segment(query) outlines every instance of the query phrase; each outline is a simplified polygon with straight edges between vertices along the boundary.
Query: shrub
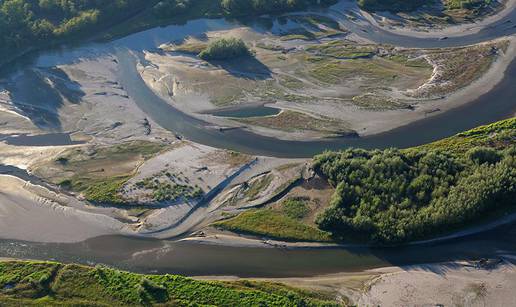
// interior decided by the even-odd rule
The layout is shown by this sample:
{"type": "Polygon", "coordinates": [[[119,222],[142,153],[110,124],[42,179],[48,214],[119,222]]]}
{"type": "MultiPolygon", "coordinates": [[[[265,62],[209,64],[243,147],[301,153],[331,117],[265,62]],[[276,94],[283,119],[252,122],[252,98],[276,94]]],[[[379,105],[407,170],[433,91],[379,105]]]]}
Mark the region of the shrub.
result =
{"type": "Polygon", "coordinates": [[[483,163],[493,164],[498,162],[501,160],[502,156],[499,152],[494,149],[486,147],[477,147],[470,149],[467,153],[467,157],[472,161],[477,164],[485,164],[483,163]]]}
{"type": "Polygon", "coordinates": [[[244,56],[248,56],[252,54],[246,45],[241,39],[233,38],[223,38],[210,43],[199,55],[199,57],[204,60],[224,60],[244,56]]]}

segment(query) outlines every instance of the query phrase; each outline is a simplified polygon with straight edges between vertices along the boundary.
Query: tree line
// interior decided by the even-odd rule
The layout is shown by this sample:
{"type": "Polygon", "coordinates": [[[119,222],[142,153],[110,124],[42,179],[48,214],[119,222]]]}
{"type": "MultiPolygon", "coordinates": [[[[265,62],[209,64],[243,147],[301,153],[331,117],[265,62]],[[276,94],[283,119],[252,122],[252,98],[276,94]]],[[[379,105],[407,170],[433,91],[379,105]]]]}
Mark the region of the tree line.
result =
{"type": "Polygon", "coordinates": [[[149,3],[144,0],[114,0],[110,1],[94,0],[2,0],[0,4],[0,57],[10,57],[14,54],[19,53],[25,49],[66,37],[79,34],[84,31],[92,31],[102,25],[120,20],[140,10],[149,3]]]}
{"type": "Polygon", "coordinates": [[[0,58],[7,59],[12,58],[28,49],[55,42],[75,38],[79,35],[94,33],[140,12],[147,9],[157,18],[168,18],[184,14],[188,11],[199,12],[191,17],[197,17],[203,10],[200,6],[210,6],[210,16],[232,16],[255,15],[267,13],[279,13],[291,10],[303,9],[310,5],[327,5],[335,2],[335,0],[216,0],[212,2],[187,0],[46,0],[0,0],[0,58]]]}

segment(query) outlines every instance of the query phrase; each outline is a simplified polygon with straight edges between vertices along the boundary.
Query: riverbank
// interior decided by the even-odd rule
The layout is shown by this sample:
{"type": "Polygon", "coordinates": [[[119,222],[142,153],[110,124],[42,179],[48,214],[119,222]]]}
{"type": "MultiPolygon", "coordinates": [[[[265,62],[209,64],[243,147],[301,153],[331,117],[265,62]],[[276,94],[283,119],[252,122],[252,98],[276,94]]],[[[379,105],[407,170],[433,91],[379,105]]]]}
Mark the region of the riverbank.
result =
{"type": "MultiPolygon", "coordinates": [[[[502,8],[493,12],[488,15],[475,20],[458,24],[446,24],[441,26],[433,27],[426,26],[416,27],[408,25],[401,20],[404,26],[399,26],[400,18],[387,12],[381,12],[371,13],[364,11],[360,11],[363,17],[374,26],[393,34],[423,38],[445,38],[464,36],[478,33],[488,25],[493,25],[505,18],[515,16],[514,11],[516,7],[516,0],[507,0],[500,4],[502,8]]],[[[512,27],[513,23],[508,21],[506,27],[512,27]]]]}
{"type": "MultiPolygon", "coordinates": [[[[342,273],[301,278],[252,279],[259,281],[276,282],[313,291],[319,291],[333,294],[336,298],[347,297],[351,305],[364,306],[394,306],[427,304],[432,306],[441,304],[445,306],[459,305],[470,306],[504,306],[511,305],[514,299],[513,288],[516,284],[516,269],[509,259],[498,258],[479,261],[463,261],[405,266],[386,267],[354,273],[342,273]]],[[[228,276],[195,277],[200,280],[217,280],[236,281],[241,279],[228,276]]]]}

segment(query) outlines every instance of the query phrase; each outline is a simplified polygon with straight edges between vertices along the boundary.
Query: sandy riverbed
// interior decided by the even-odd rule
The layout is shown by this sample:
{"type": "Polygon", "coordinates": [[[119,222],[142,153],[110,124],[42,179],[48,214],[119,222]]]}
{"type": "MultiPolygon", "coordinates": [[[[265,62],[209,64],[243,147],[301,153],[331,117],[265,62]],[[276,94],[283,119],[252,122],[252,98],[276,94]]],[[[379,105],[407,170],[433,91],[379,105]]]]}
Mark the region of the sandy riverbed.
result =
{"type": "MultiPolygon", "coordinates": [[[[355,80],[353,84],[348,82],[344,85],[336,86],[329,85],[324,89],[311,89],[311,101],[288,101],[280,98],[266,105],[321,118],[332,119],[344,124],[349,131],[355,131],[362,136],[377,134],[432,116],[439,114],[468,103],[493,89],[503,78],[508,65],[516,58],[516,36],[512,36],[486,43],[491,45],[495,42],[508,41],[508,46],[505,51],[499,50],[492,63],[480,77],[465,81],[472,83],[458,86],[458,90],[445,90],[454,80],[435,81],[433,75],[429,80],[414,82],[405,80],[393,87],[393,93],[380,97],[384,99],[393,98],[409,102],[413,108],[394,108],[380,109],[361,107],[350,102],[360,95],[378,92],[361,89],[357,93],[353,87],[361,84],[355,80]],[[429,85],[439,93],[428,98],[410,97],[411,93],[420,92],[420,89],[429,85]],[[326,96],[331,96],[338,89],[341,101],[328,100],[326,96]]],[[[215,126],[240,127],[244,124],[236,120],[208,115],[201,111],[208,109],[217,109],[215,105],[209,102],[214,87],[219,91],[223,89],[232,93],[237,88],[246,93],[249,83],[255,82],[255,86],[259,86],[261,81],[240,80],[222,69],[206,68],[207,64],[191,56],[154,53],[148,52],[145,59],[151,64],[139,65],[139,71],[148,86],[170,103],[183,112],[211,123],[215,126]],[[234,80],[216,84],[217,79],[226,80],[234,80]],[[206,90],[206,84],[212,84],[206,90]],[[172,86],[175,90],[167,90],[172,86]],[[193,73],[194,77],[188,75],[193,73]],[[246,83],[242,85],[237,82],[246,83]]],[[[245,128],[259,134],[287,140],[314,139],[322,137],[326,134],[310,128],[300,130],[291,128],[287,124],[280,128],[250,123],[245,125],[245,128]]],[[[231,31],[229,35],[255,39],[256,34],[249,28],[238,28],[231,31]]],[[[270,68],[274,72],[271,78],[275,80],[291,68],[290,66],[282,67],[280,63],[280,68],[270,68]]],[[[442,75],[446,61],[454,62],[451,57],[442,64],[434,64],[434,74],[442,75]]],[[[265,62],[270,61],[270,51],[259,51],[256,56],[265,62]]],[[[305,77],[295,76],[311,87],[305,77]]],[[[300,42],[300,49],[306,48],[305,42],[300,42]]],[[[307,94],[302,89],[298,94],[302,96],[307,94]]],[[[218,36],[223,34],[216,32],[209,35],[218,36]]],[[[430,50],[417,50],[424,54],[430,50]]],[[[278,65],[273,60],[271,65],[278,65]]],[[[260,96],[254,99],[261,100],[260,96]]]]}
{"type": "Polygon", "coordinates": [[[106,215],[87,212],[68,206],[62,205],[55,200],[66,201],[66,197],[56,195],[51,192],[11,176],[0,175],[0,233],[2,238],[20,240],[43,242],[78,242],[93,237],[110,234],[120,234],[127,233],[126,225],[106,215]]]}
{"type": "MultiPolygon", "coordinates": [[[[457,262],[419,265],[400,267],[388,267],[365,271],[358,273],[342,273],[303,278],[257,279],[257,280],[278,282],[293,286],[326,293],[345,303],[360,306],[489,306],[513,306],[514,296],[513,290],[516,285],[516,271],[513,264],[502,260],[502,264],[497,264],[492,267],[477,267],[478,263],[468,262],[457,262]]],[[[197,277],[204,280],[236,280],[240,278],[218,276],[220,277],[197,277]]],[[[493,262],[499,262],[496,258],[493,262]]]]}

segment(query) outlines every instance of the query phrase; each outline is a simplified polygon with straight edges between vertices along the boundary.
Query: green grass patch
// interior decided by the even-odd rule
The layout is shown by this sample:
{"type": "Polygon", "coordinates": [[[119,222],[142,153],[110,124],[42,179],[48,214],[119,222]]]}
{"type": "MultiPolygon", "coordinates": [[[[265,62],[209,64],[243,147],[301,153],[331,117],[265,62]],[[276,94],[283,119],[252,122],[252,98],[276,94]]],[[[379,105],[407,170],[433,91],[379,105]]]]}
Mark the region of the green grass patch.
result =
{"type": "Polygon", "coordinates": [[[396,54],[398,55],[391,55],[386,58],[390,60],[404,65],[408,67],[412,67],[429,69],[433,69],[433,66],[425,59],[421,57],[415,58],[411,58],[405,55],[401,54],[396,54]]]}
{"type": "Polygon", "coordinates": [[[306,49],[309,52],[315,53],[318,55],[329,56],[339,58],[345,58],[349,59],[371,57],[376,54],[376,46],[363,46],[351,44],[347,44],[341,41],[337,40],[330,42],[311,46],[306,49]]]}
{"type": "Polygon", "coordinates": [[[101,267],[95,268],[77,265],[68,265],[52,262],[33,262],[8,261],[0,263],[0,305],[5,306],[208,306],[339,306],[327,295],[314,293],[274,283],[252,282],[245,281],[233,282],[199,281],[177,275],[142,275],[101,267]]]}
{"type": "Polygon", "coordinates": [[[108,178],[94,182],[90,181],[86,184],[82,181],[72,182],[71,187],[81,191],[83,191],[84,195],[87,200],[95,203],[114,204],[122,204],[125,202],[118,193],[122,187],[130,178],[130,176],[122,176],[118,177],[108,178]]]}
{"type": "Polygon", "coordinates": [[[271,209],[260,209],[258,210],[252,210],[242,213],[236,217],[228,220],[215,223],[213,226],[226,230],[235,232],[267,237],[284,240],[301,241],[326,242],[332,241],[329,233],[307,225],[302,222],[277,212],[271,209]]]}
{"type": "Polygon", "coordinates": [[[294,219],[302,219],[304,218],[309,214],[310,210],[305,200],[297,198],[290,198],[282,202],[281,206],[281,210],[283,214],[284,214],[288,217],[294,219]]]}

